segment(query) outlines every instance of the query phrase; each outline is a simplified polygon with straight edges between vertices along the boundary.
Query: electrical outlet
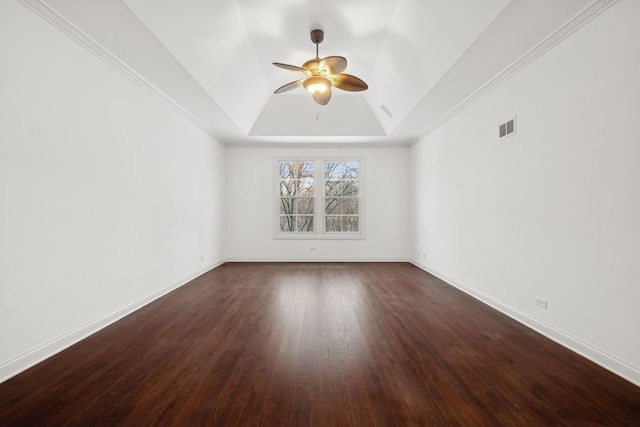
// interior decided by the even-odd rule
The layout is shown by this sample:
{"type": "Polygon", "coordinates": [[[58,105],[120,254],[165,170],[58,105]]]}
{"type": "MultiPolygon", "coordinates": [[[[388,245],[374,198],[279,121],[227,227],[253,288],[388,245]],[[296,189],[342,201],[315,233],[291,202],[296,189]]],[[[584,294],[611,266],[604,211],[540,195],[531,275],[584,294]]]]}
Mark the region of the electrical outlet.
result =
{"type": "Polygon", "coordinates": [[[539,297],[537,297],[536,300],[536,305],[542,308],[547,309],[547,300],[539,297]]]}

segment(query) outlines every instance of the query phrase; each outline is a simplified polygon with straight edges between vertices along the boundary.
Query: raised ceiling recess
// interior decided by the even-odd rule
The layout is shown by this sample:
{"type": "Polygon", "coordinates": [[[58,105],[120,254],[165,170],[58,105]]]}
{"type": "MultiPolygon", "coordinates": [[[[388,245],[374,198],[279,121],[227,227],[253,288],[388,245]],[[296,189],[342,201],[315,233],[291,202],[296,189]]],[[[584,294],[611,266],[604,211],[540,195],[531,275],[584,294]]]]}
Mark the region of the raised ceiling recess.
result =
{"type": "Polygon", "coordinates": [[[573,30],[610,4],[612,0],[348,0],[266,0],[113,0],[94,2],[83,0],[22,0],[85,47],[221,142],[228,145],[295,144],[320,143],[397,145],[412,143],[501,81],[526,60],[556,42],[564,27],[573,30]],[[309,78],[316,75],[330,81],[331,97],[309,96],[309,78]],[[275,59],[289,65],[303,77],[291,83],[291,75],[272,65],[275,59]],[[310,57],[309,32],[315,45],[321,44],[323,59],[310,57]],[[274,94],[274,89],[292,84],[300,89],[274,94]],[[331,90],[337,88],[362,88],[369,84],[366,91],[331,90]],[[342,76],[348,58],[348,70],[357,80],[342,76]]]}

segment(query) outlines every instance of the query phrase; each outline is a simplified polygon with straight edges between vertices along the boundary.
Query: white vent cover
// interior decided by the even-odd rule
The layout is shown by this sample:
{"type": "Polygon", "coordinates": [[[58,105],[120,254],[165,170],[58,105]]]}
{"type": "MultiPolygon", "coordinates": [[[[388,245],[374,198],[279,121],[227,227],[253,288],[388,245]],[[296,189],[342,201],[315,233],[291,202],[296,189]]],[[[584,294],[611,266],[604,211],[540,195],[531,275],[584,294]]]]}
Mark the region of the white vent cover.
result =
{"type": "Polygon", "coordinates": [[[393,117],[393,113],[383,104],[382,103],[381,108],[389,118],[391,118],[393,117]]]}
{"type": "Polygon", "coordinates": [[[498,131],[499,139],[502,139],[512,135],[516,133],[516,117],[513,117],[513,118],[503,123],[498,126],[498,131]]]}

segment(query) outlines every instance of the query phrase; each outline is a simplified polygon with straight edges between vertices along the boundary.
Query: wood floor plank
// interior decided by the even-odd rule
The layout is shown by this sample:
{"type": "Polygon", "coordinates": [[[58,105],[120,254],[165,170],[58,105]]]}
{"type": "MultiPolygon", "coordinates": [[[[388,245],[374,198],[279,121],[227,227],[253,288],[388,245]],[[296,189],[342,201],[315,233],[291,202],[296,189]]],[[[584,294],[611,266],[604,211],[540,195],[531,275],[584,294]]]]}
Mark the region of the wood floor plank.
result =
{"type": "Polygon", "coordinates": [[[311,426],[412,426],[434,425],[523,426],[640,425],[640,389],[408,263],[230,263],[217,268],[51,358],[0,385],[0,426],[105,426],[123,425],[168,426],[274,425],[311,426]]]}

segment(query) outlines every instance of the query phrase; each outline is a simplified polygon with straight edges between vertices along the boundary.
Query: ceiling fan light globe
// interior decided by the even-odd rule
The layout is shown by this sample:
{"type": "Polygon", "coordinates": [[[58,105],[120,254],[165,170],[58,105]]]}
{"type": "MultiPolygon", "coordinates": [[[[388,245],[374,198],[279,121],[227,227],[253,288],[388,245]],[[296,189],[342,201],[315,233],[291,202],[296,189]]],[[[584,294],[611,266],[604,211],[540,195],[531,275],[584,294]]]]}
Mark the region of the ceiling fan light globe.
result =
{"type": "Polygon", "coordinates": [[[302,86],[311,93],[323,93],[331,86],[331,82],[327,79],[322,77],[311,77],[306,79],[302,86]]]}
{"type": "Polygon", "coordinates": [[[327,87],[323,84],[314,84],[308,86],[307,90],[312,93],[322,93],[326,91],[327,87]]]}

